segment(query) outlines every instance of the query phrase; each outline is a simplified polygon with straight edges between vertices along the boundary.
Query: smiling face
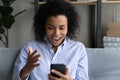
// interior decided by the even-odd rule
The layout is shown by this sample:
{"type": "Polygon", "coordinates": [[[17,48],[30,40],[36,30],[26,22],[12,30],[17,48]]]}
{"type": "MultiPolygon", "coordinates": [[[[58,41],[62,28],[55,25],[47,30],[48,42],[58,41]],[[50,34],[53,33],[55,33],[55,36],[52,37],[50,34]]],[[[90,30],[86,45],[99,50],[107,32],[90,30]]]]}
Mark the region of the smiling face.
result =
{"type": "Polygon", "coordinates": [[[65,38],[67,34],[68,24],[67,17],[63,15],[58,15],[56,16],[52,16],[48,17],[47,21],[46,22],[46,34],[49,40],[53,47],[57,47],[62,43],[65,38]]]}

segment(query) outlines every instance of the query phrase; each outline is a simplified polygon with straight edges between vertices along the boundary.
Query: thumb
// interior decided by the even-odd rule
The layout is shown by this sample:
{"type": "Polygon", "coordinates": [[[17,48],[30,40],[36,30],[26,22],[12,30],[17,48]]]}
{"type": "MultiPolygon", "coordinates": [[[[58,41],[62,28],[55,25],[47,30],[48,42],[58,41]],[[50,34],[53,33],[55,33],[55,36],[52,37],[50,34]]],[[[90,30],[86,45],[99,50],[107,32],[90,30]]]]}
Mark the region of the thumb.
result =
{"type": "Polygon", "coordinates": [[[28,46],[29,56],[33,51],[31,45],[29,48],[28,46]]]}
{"type": "Polygon", "coordinates": [[[69,71],[67,67],[66,70],[65,75],[69,75],[69,71]]]}

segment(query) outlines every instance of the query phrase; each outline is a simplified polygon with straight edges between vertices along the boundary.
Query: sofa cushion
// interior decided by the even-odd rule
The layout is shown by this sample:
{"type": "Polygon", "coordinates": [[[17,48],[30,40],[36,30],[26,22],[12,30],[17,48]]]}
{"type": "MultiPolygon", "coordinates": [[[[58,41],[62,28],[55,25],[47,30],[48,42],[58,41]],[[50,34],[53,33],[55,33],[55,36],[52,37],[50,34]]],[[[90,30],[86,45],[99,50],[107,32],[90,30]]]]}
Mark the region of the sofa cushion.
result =
{"type": "Polygon", "coordinates": [[[89,72],[90,80],[120,80],[120,48],[87,48],[88,58],[88,62],[89,72]]]}
{"type": "Polygon", "coordinates": [[[13,68],[14,62],[18,53],[19,50],[14,48],[15,49],[11,48],[0,48],[0,80],[12,80],[11,76],[12,77],[13,68]]]}
{"type": "MultiPolygon", "coordinates": [[[[86,51],[87,49],[88,57],[88,68],[89,72],[90,80],[120,80],[120,61],[119,63],[120,59],[120,48],[87,48],[86,51]]],[[[18,49],[6,48],[0,48],[0,80],[11,80],[13,69],[14,62],[18,53],[19,50],[18,49]]]]}

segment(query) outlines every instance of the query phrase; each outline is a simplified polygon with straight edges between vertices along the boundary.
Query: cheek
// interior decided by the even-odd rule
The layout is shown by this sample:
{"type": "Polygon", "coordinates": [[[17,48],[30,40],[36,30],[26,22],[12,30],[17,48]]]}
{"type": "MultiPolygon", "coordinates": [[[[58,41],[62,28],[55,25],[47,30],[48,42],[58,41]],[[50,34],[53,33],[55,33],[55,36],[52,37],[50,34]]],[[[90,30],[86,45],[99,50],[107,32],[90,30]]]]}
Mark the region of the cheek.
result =
{"type": "Polygon", "coordinates": [[[53,34],[53,31],[49,30],[46,30],[46,35],[49,36],[53,34]]]}
{"type": "Polygon", "coordinates": [[[64,31],[64,35],[67,35],[68,30],[67,29],[64,31]]]}
{"type": "Polygon", "coordinates": [[[67,34],[67,32],[62,33],[64,34],[65,37],[67,34]]]}

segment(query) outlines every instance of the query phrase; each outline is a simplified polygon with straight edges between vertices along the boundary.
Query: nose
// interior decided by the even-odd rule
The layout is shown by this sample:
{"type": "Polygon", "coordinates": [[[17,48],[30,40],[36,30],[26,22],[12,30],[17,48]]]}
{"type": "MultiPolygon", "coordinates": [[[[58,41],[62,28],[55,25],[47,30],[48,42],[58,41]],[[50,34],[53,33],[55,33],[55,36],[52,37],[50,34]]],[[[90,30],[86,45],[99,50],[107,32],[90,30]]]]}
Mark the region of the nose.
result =
{"type": "Polygon", "coordinates": [[[55,35],[59,35],[60,34],[60,30],[59,29],[55,29],[54,33],[55,35]]]}

